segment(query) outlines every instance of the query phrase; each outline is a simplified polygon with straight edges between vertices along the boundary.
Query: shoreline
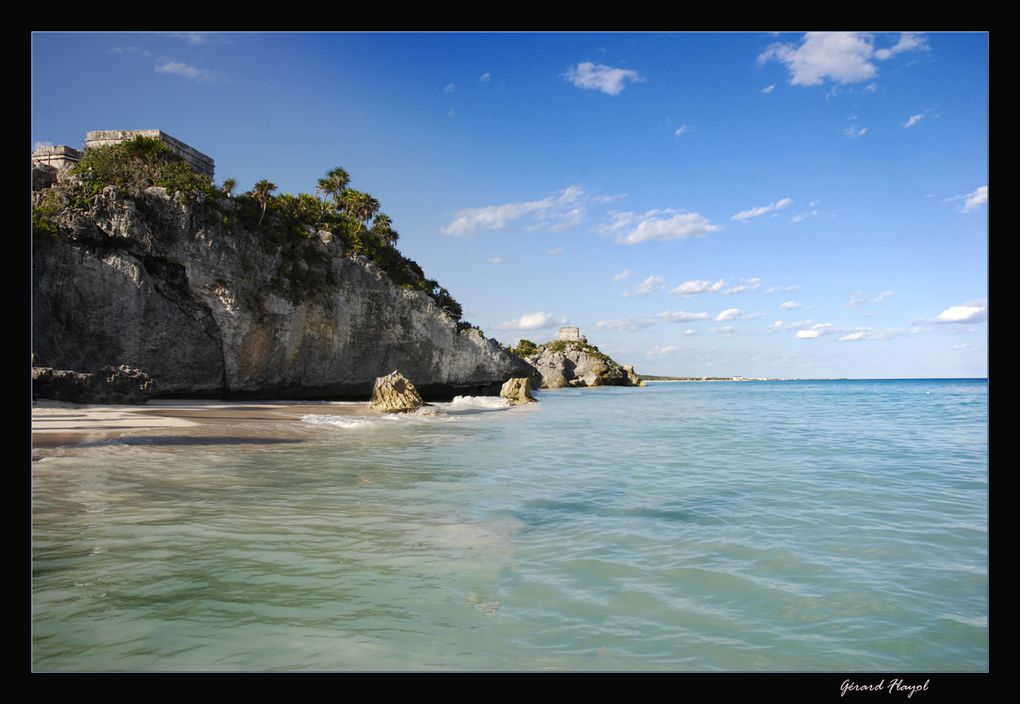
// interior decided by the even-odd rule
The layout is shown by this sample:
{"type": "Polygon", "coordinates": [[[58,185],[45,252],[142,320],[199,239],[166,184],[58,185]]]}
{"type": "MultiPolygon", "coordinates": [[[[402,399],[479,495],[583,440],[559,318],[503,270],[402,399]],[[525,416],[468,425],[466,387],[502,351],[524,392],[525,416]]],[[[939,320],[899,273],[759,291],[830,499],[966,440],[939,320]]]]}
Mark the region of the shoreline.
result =
{"type": "Polygon", "coordinates": [[[147,433],[163,436],[175,430],[186,436],[199,437],[209,431],[223,432],[228,429],[235,442],[255,441],[259,434],[252,425],[298,421],[305,415],[327,412],[332,415],[364,416],[377,414],[369,410],[369,402],[329,402],[283,401],[238,402],[211,400],[152,400],[142,405],[89,405],[37,399],[32,405],[32,450],[39,450],[79,446],[147,433]]]}

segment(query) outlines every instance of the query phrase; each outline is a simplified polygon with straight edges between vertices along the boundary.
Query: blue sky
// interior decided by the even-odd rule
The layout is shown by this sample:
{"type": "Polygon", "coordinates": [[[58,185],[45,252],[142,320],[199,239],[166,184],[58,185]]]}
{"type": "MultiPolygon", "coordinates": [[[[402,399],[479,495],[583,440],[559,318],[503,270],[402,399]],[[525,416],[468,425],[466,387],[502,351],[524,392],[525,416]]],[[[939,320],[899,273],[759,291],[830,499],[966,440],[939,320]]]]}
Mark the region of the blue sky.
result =
{"type": "Polygon", "coordinates": [[[33,143],[80,145],[89,129],[162,129],[215,158],[217,180],[233,176],[242,190],[267,177],[285,192],[312,192],[318,178],[338,164],[349,170],[353,186],[377,197],[401,234],[400,247],[463,303],[466,318],[502,341],[551,339],[560,324],[578,325],[598,347],[645,373],[798,377],[946,377],[987,375],[988,38],[981,33],[740,34],[238,34],[38,33],[33,36],[33,143]]]}

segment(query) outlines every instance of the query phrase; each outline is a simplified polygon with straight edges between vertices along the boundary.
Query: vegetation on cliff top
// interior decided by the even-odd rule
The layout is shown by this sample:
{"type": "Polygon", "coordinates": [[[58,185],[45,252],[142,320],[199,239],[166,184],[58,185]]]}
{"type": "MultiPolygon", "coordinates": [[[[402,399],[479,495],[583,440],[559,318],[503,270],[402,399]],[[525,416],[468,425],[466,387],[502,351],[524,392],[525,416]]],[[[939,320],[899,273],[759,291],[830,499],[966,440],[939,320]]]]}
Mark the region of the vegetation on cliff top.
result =
{"type": "Polygon", "coordinates": [[[553,352],[559,352],[574,351],[587,353],[603,361],[614,362],[609,356],[590,343],[577,340],[555,340],[537,346],[533,341],[521,338],[516,347],[506,347],[508,352],[522,358],[539,354],[546,350],[553,352]]]}
{"type": "Polygon", "coordinates": [[[602,352],[595,346],[589,343],[576,340],[556,340],[545,344],[535,351],[536,353],[546,349],[552,352],[564,352],[568,350],[583,352],[596,357],[604,361],[613,361],[608,355],[602,352]]]}
{"type": "MultiPolygon", "coordinates": [[[[426,278],[421,267],[394,248],[400,235],[393,229],[392,219],[380,210],[380,202],[368,194],[351,188],[349,174],[338,166],[317,182],[316,195],[302,193],[273,195],[278,186],[267,180],[260,181],[247,193],[231,196],[237,181],[228,177],[218,189],[209,177],[196,172],[158,138],[138,137],[120,143],[86,150],[70,178],[36,196],[33,209],[33,232],[58,236],[57,217],[65,207],[84,214],[94,206],[96,197],[106,186],[115,186],[130,198],[139,199],[147,188],[159,187],[197,205],[207,226],[219,223],[227,233],[239,228],[254,234],[268,251],[282,251],[281,270],[273,283],[293,300],[316,294],[316,287],[331,282],[331,269],[321,247],[305,247],[322,232],[341,242],[345,257],[363,256],[378,265],[395,283],[407,289],[425,291],[454,321],[462,319],[462,307],[438,281],[426,278]]],[[[471,327],[462,321],[458,328],[471,327]]]]}

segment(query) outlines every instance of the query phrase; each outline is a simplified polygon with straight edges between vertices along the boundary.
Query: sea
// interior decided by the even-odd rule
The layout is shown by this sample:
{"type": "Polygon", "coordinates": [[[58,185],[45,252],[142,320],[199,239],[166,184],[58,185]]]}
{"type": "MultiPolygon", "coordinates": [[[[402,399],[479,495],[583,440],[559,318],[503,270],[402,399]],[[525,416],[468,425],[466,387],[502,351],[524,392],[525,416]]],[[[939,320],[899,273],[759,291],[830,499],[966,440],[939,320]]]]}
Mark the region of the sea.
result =
{"type": "Polygon", "coordinates": [[[537,393],[540,403],[507,409],[495,398],[459,398],[423,413],[383,417],[351,416],[343,404],[322,404],[298,420],[217,429],[216,436],[189,436],[177,427],[90,443],[32,462],[32,664],[34,671],[432,671],[983,672],[988,670],[988,381],[963,379],[654,383],[645,388],[570,389],[537,393]]]}

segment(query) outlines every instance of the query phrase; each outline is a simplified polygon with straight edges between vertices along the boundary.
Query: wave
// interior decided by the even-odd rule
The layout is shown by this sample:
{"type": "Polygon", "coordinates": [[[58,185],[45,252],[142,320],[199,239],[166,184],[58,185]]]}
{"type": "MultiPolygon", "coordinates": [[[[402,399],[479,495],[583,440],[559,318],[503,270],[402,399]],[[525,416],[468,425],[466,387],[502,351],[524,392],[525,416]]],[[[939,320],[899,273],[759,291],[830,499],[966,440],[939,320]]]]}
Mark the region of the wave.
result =
{"type": "Polygon", "coordinates": [[[447,412],[460,412],[481,411],[500,410],[509,408],[509,403],[506,399],[496,396],[457,396],[442,409],[447,412]]]}
{"type": "Polygon", "coordinates": [[[431,404],[412,412],[367,416],[308,414],[301,417],[301,421],[317,426],[330,426],[346,430],[371,428],[390,423],[428,423],[453,421],[456,417],[505,410],[510,408],[509,402],[503,398],[490,396],[457,396],[450,402],[431,404]]]}

